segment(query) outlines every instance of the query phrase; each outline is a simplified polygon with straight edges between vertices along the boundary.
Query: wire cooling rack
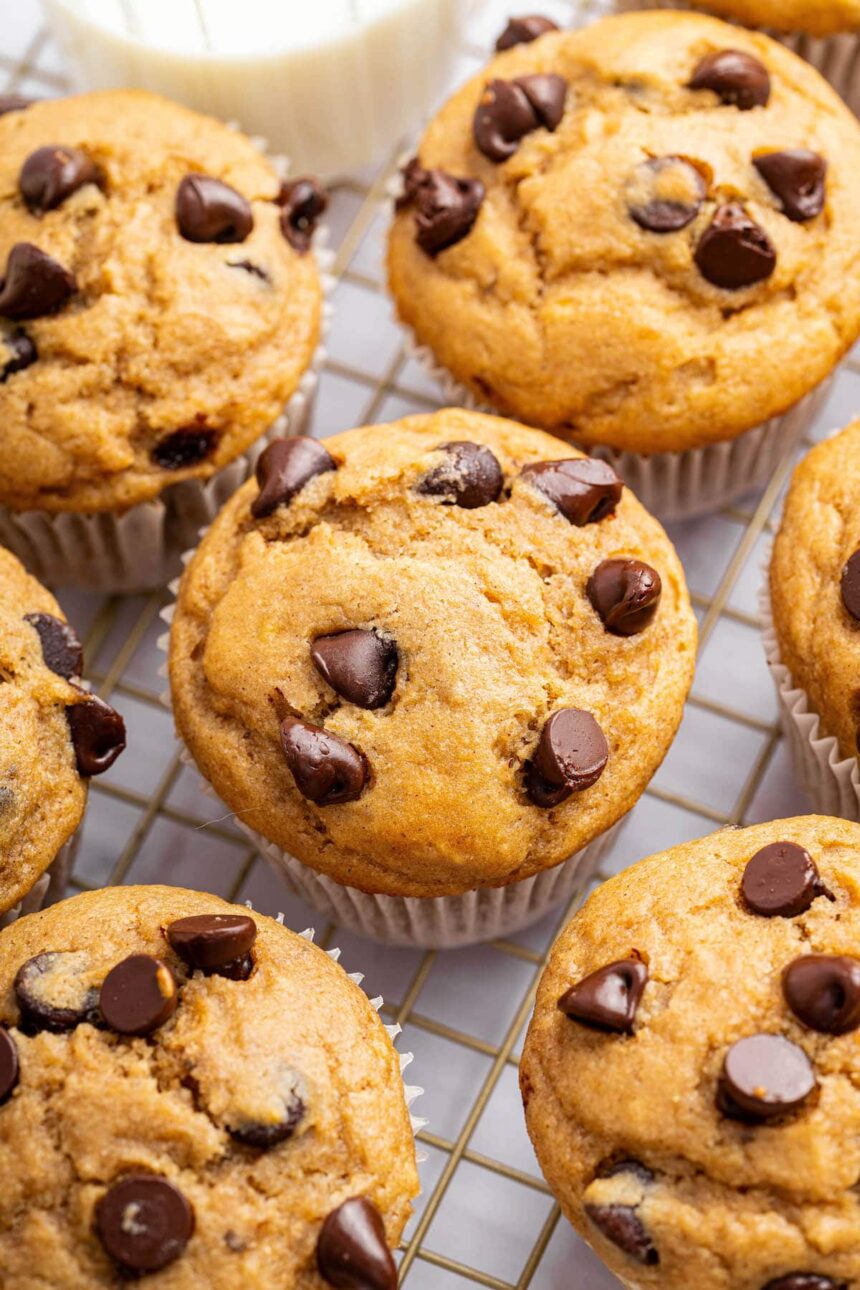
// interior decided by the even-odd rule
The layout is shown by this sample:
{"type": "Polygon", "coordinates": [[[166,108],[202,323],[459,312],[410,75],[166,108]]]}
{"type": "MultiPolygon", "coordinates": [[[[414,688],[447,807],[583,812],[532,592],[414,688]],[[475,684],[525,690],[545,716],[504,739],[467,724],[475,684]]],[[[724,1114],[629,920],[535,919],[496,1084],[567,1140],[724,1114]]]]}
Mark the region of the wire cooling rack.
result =
{"type": "MultiPolygon", "coordinates": [[[[543,1181],[524,1129],[515,1071],[539,971],[568,910],[558,912],[510,941],[445,953],[385,949],[330,927],[317,927],[323,946],[340,945],[348,969],[362,969],[370,995],[385,995],[384,1017],[404,1027],[400,1047],[416,1053],[411,1075],[428,1089],[417,1108],[430,1122],[419,1138],[428,1157],[422,1168],[423,1191],[400,1251],[401,1278],[408,1290],[458,1290],[475,1284],[501,1290],[618,1290],[618,1285],[566,1224],[543,1181]]],[[[712,517],[669,527],[685,565],[700,626],[699,667],[679,737],[603,866],[601,879],[643,856],[725,826],[801,813],[810,806],[793,780],[775,718],[775,702],[758,635],[756,597],[779,503],[793,465],[814,441],[860,411],[860,362],[856,353],[842,368],[811,437],[786,444],[782,459],[765,491],[712,517]]],[[[106,598],[61,591],[62,606],[85,640],[90,679],[125,714],[130,748],[107,775],[93,782],[72,888],[131,882],[164,882],[209,890],[273,914],[281,911],[297,931],[318,921],[248,845],[226,809],[219,812],[175,754],[170,717],[160,705],[158,634],[163,596],[106,598]]],[[[336,184],[329,219],[336,258],[335,318],[315,411],[314,430],[318,436],[439,406],[439,390],[408,356],[383,286],[384,197],[400,148],[381,169],[336,184]]],[[[0,0],[0,88],[43,96],[64,93],[64,69],[36,0],[0,0]]],[[[484,62],[513,1],[477,3],[457,64],[458,81],[484,62]]],[[[536,7],[568,25],[598,13],[604,1],[542,0],[536,7]]]]}

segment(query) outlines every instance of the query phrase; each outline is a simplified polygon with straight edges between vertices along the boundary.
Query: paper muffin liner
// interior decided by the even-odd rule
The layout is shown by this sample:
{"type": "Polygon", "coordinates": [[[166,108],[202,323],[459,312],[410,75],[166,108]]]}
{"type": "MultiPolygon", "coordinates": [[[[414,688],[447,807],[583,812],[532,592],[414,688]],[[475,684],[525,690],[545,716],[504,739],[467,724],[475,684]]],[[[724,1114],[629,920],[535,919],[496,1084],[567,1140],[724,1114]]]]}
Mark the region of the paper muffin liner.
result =
{"type": "MultiPolygon", "coordinates": [[[[823,37],[816,37],[801,31],[788,33],[776,31],[766,27],[756,29],[789,48],[819,71],[855,113],[860,112],[860,33],[845,32],[823,37]]],[[[659,9],[694,10],[700,14],[703,7],[688,4],[681,0],[616,0],[616,11],[625,12],[659,9]]]]}
{"type": "Polygon", "coordinates": [[[65,843],[55,858],[26,895],[15,905],[0,915],[0,930],[7,927],[20,917],[37,912],[45,906],[62,898],[65,893],[69,876],[72,869],[79,835],[76,834],[65,843]]]}

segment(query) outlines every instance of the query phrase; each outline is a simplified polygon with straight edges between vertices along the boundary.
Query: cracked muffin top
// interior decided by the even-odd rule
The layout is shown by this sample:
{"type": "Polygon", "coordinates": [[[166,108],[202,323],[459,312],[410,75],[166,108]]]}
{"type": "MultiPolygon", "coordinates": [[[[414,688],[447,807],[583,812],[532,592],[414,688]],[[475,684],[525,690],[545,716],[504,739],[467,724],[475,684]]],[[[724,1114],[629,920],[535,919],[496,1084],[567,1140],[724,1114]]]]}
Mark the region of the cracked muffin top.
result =
{"type": "Polygon", "coordinates": [[[617,16],[576,31],[547,34],[503,52],[454,96],[432,122],[406,175],[389,242],[388,277],[400,315],[444,367],[482,403],[585,444],[649,453],[685,449],[731,438],[786,410],[828,375],[860,330],[860,282],[854,269],[860,246],[860,126],[815,70],[769,38],[699,15],[672,11],[617,16]]]}
{"type": "Polygon", "coordinates": [[[558,864],[617,821],[636,802],[662,760],[677,729],[693,669],[696,630],[680,563],[667,537],[605,463],[590,461],[551,437],[499,419],[452,409],[383,426],[353,430],[320,443],[306,439],[278,440],[261,457],[257,483],[249,481],[222,510],[183,576],[170,642],[170,681],[177,727],[202,772],[242,821],[319,872],[359,889],[401,896],[458,895],[478,887],[502,886],[558,864]]]}
{"type": "Polygon", "coordinates": [[[689,0],[696,7],[703,8],[724,17],[786,33],[805,32],[818,36],[857,31],[860,27],[860,0],[689,0]]]}
{"type": "Polygon", "coordinates": [[[860,690],[857,685],[860,668],[860,522],[857,515],[857,502],[860,497],[860,420],[816,447],[796,467],[774,547],[770,571],[771,608],[781,659],[791,673],[794,684],[805,690],[822,723],[824,734],[837,738],[843,757],[857,757],[860,737],[860,690]]]}
{"type": "Polygon", "coordinates": [[[47,1285],[76,1290],[115,1286],[131,1276],[158,1290],[313,1289],[354,1284],[342,1279],[350,1266],[372,1290],[393,1290],[396,1280],[392,1256],[418,1190],[414,1147],[397,1054],[365,994],[322,950],[268,918],[202,893],[154,886],[110,889],[79,896],[14,923],[0,942],[0,1148],[4,1185],[0,1199],[0,1278],[5,1290],[47,1285]]]}
{"type": "Polygon", "coordinates": [[[109,705],[81,689],[83,655],[80,643],[51,594],[30,576],[12,555],[0,548],[0,914],[10,909],[28,893],[81,822],[86,801],[88,777],[107,770],[125,746],[125,728],[121,717],[109,705]]]}
{"type": "Polygon", "coordinates": [[[276,420],[312,359],[320,329],[321,288],[307,230],[294,228],[295,186],[281,185],[272,167],[247,138],[220,123],[141,91],[114,91],[40,102],[0,116],[0,412],[4,449],[0,463],[0,502],[18,510],[116,511],[155,497],[173,481],[209,477],[243,452],[276,420]]]}
{"type": "Polygon", "coordinates": [[[860,827],[824,817],[803,817],[721,832],[642,861],[598,889],[558,940],[542,980],[521,1066],[521,1084],[530,1134],[545,1174],[567,1217],[630,1290],[845,1290],[860,1278],[857,1232],[860,1221],[860,1047],[860,827]]]}

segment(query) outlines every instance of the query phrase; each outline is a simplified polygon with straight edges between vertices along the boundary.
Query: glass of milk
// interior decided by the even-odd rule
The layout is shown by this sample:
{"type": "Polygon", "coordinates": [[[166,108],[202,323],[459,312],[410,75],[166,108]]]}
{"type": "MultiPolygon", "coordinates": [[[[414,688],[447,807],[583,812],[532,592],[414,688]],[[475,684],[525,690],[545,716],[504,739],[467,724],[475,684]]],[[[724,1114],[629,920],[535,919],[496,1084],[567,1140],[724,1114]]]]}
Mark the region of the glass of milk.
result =
{"type": "Polygon", "coordinates": [[[66,53],[78,89],[130,87],[153,90],[199,110],[240,125],[246,133],[264,136],[270,151],[288,155],[293,172],[311,172],[330,178],[378,160],[435,105],[445,88],[465,12],[471,7],[465,0],[43,0],[52,27],[66,53]]]}

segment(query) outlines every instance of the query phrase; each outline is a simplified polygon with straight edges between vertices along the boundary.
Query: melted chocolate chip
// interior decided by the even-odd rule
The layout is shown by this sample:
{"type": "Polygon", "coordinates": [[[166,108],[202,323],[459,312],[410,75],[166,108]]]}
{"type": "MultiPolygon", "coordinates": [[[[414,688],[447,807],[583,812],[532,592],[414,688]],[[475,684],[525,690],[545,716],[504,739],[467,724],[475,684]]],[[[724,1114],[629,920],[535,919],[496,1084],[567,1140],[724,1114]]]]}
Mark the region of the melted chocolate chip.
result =
{"type": "Polygon", "coordinates": [[[17,1084],[19,1076],[19,1065],[17,1048],[14,1040],[5,1027],[0,1026],[0,1105],[7,1101],[17,1084]]]}
{"type": "Polygon", "coordinates": [[[151,1174],[138,1174],[129,1176],[113,1184],[97,1204],[95,1215],[96,1230],[103,1247],[113,1260],[129,1273],[152,1273],[163,1269],[182,1255],[194,1231],[194,1211],[187,1199],[177,1187],[166,1179],[151,1174]]]}
{"type": "Polygon", "coordinates": [[[306,253],[310,248],[315,230],[329,203],[329,196],[324,187],[314,177],[303,177],[283,182],[276,202],[282,207],[280,225],[283,235],[290,245],[300,254],[306,253]]]}
{"type": "Polygon", "coordinates": [[[496,51],[502,52],[519,44],[530,43],[547,32],[559,30],[558,25],[549,18],[535,14],[510,18],[505,28],[498,38],[495,44],[496,51]]]}
{"type": "Polygon", "coordinates": [[[254,226],[253,213],[249,202],[232,187],[215,178],[201,174],[191,174],[184,177],[178,186],[175,204],[175,214],[179,232],[186,240],[197,243],[234,243],[246,241],[254,226]]]}
{"type": "Polygon", "coordinates": [[[597,1176],[601,1178],[607,1178],[630,1174],[643,1184],[650,1184],[655,1180],[653,1171],[636,1159],[623,1159],[600,1168],[597,1176]]]}
{"type": "Polygon", "coordinates": [[[729,290],[736,290],[753,285],[770,277],[775,270],[777,257],[775,248],[768,235],[746,212],[740,204],[730,203],[717,208],[711,223],[703,233],[695,250],[694,257],[702,276],[715,286],[729,290]]]}
{"type": "Polygon", "coordinates": [[[848,1290],[847,1284],[843,1281],[837,1282],[830,1277],[808,1272],[794,1272],[769,1281],[762,1290],[848,1290]]]}
{"type": "Polygon", "coordinates": [[[573,792],[581,792],[595,784],[602,774],[608,761],[609,751],[605,737],[598,723],[589,712],[573,708],[556,711],[545,723],[533,758],[526,768],[526,787],[532,801],[540,807],[549,808],[564,802],[573,792]]]}
{"type": "Polygon", "coordinates": [[[42,213],[55,209],[76,191],[87,184],[99,182],[99,172],[95,164],[86,152],[78,148],[61,145],[47,145],[39,148],[28,156],[22,167],[19,177],[19,190],[29,210],[35,213],[42,213]]]}
{"type": "Polygon", "coordinates": [[[615,635],[628,637],[641,633],[652,621],[658,609],[662,592],[662,584],[659,572],[640,560],[621,558],[602,561],[589,578],[586,589],[589,600],[608,632],[615,635]]]}
{"type": "Polygon", "coordinates": [[[318,1237],[316,1253],[318,1270],[323,1279],[337,1290],[397,1290],[397,1269],[385,1236],[384,1224],[378,1208],[367,1197],[356,1197],[348,1200],[327,1216],[318,1237]]]}
{"type": "Polygon", "coordinates": [[[5,275],[0,284],[0,315],[16,320],[26,320],[48,315],[60,309],[77,290],[76,279],[64,267],[34,244],[20,241],[12,246],[7,259],[5,275]]]}
{"type": "MultiPolygon", "coordinates": [[[[226,1127],[231,1137],[246,1146],[263,1151],[269,1150],[292,1137],[306,1113],[306,1107],[302,1092],[301,1080],[296,1071],[284,1065],[275,1072],[274,1082],[271,1092],[277,1095],[269,1101],[265,1119],[254,1120],[244,1109],[241,1116],[226,1115],[226,1127]],[[275,1101],[278,1105],[278,1115],[272,1116],[272,1110],[275,1101]]],[[[258,1081],[261,1074],[259,1067],[257,1073],[258,1081]]]]}
{"type": "Polygon", "coordinates": [[[842,570],[840,586],[841,596],[844,607],[854,620],[860,622],[860,549],[857,549],[847,561],[842,570]]]}
{"type": "Polygon", "coordinates": [[[622,495],[623,483],[610,465],[600,460],[587,458],[569,458],[556,461],[547,461],[530,464],[523,468],[521,476],[549,499],[569,522],[579,527],[602,520],[613,513],[622,495]]]}
{"type": "Polygon", "coordinates": [[[822,212],[825,202],[825,186],[827,163],[819,154],[805,149],[794,149],[760,155],[754,158],[754,165],[778,200],[784,213],[791,221],[804,222],[814,219],[822,212]]]}
{"type": "Polygon", "coordinates": [[[54,673],[66,679],[80,677],[83,671],[84,659],[82,646],[73,628],[67,623],[48,613],[32,613],[24,616],[24,620],[34,628],[39,636],[42,655],[46,666],[54,673]]]}
{"type": "Polygon", "coordinates": [[[446,453],[445,460],[426,474],[417,485],[417,491],[421,494],[440,497],[444,505],[454,505],[466,509],[480,508],[498,500],[504,484],[502,469],[495,455],[486,446],[466,441],[456,441],[440,445],[438,451],[446,453]]]}
{"type": "Polygon", "coordinates": [[[0,116],[6,115],[7,113],[26,110],[30,106],[38,100],[33,98],[13,93],[8,94],[0,94],[0,116]]]}
{"type": "Polygon", "coordinates": [[[567,82],[561,76],[534,74],[520,77],[509,81],[494,79],[486,87],[473,117],[473,136],[477,147],[487,158],[497,163],[503,162],[513,155],[523,137],[542,126],[553,133],[562,119],[567,89],[567,82]]]}
{"type": "Polygon", "coordinates": [[[782,980],[784,997],[795,1016],[806,1026],[821,1033],[840,1035],[856,1030],[860,1024],[860,960],[851,957],[814,954],[797,958],[784,970],[782,980]]]}
{"type": "Polygon", "coordinates": [[[706,187],[703,177],[696,168],[679,156],[664,156],[647,160],[636,168],[626,185],[626,199],[630,216],[639,226],[648,231],[663,234],[679,231],[691,223],[697,216],[706,195],[706,187]]]}
{"type": "Polygon", "coordinates": [[[698,65],[689,84],[693,90],[707,89],[713,91],[724,104],[735,106],[742,110],[749,110],[759,106],[766,106],[769,100],[771,87],[768,71],[758,59],[744,52],[728,49],[706,56],[698,65]]]}
{"type": "Polygon", "coordinates": [[[317,670],[323,678],[338,694],[349,702],[366,709],[374,709],[384,706],[389,702],[395,687],[399,656],[395,642],[372,631],[355,629],[318,637],[311,644],[311,658],[317,670]]]}
{"type": "Polygon", "coordinates": [[[322,444],[306,436],[294,436],[272,441],[257,461],[256,476],[260,490],[250,509],[255,519],[265,518],[279,506],[289,504],[311,479],[320,474],[337,469],[337,464],[322,444]]]}
{"type": "Polygon", "coordinates": [[[302,795],[322,807],[354,801],[361,796],[369,777],[369,768],[365,757],[354,745],[321,728],[294,718],[287,718],[280,725],[280,737],[287,764],[302,795]]]}
{"type": "Polygon", "coordinates": [[[595,971],[567,990],[558,1001],[558,1008],[568,1017],[592,1028],[612,1033],[632,1034],[636,1015],[649,974],[646,965],[638,958],[629,958],[612,963],[595,971]]]}
{"type": "Polygon", "coordinates": [[[119,1034],[134,1036],[148,1035],[165,1023],[176,1010],[178,999],[177,983],[171,970],[162,960],[146,954],[133,954],[113,967],[102,984],[100,995],[100,1008],[105,1025],[119,1034]]]}
{"type": "Polygon", "coordinates": [[[253,955],[247,954],[240,958],[215,970],[214,974],[231,980],[240,981],[248,980],[252,974],[254,967],[253,955]]]}
{"type": "Polygon", "coordinates": [[[170,471],[176,471],[189,468],[206,459],[214,450],[216,439],[214,431],[205,427],[189,426],[173,432],[157,443],[150,452],[154,463],[162,469],[170,471]]]}
{"type": "Polygon", "coordinates": [[[25,332],[18,330],[3,337],[2,342],[10,356],[0,368],[0,384],[4,383],[13,374],[27,368],[37,361],[38,355],[36,345],[25,332]]]}
{"type": "Polygon", "coordinates": [[[98,1015],[98,992],[88,981],[89,958],[80,952],[49,951],[41,953],[23,963],[15,976],[14,987],[23,1029],[31,1031],[46,1030],[55,1033],[67,1032],[86,1022],[94,1022],[98,1015]]]}
{"type": "Polygon", "coordinates": [[[101,774],[108,770],[126,747],[126,730],[124,720],[116,710],[95,695],[91,695],[87,700],[67,707],[66,711],[79,775],[89,777],[101,774]]]}
{"type": "Polygon", "coordinates": [[[255,921],[247,915],[214,914],[184,917],[169,924],[165,930],[167,940],[173,950],[189,967],[209,973],[225,974],[224,969],[238,970],[237,964],[244,964],[256,938],[257,930],[255,921]]]}
{"type": "Polygon", "coordinates": [[[635,1261],[644,1265],[653,1266],[659,1264],[659,1254],[634,1207],[620,1204],[610,1205],[586,1205],[585,1210],[591,1220],[604,1236],[608,1240],[635,1261]]]}
{"type": "Polygon", "coordinates": [[[799,1109],[816,1089],[817,1083],[811,1063],[802,1049],[782,1036],[774,1034],[758,1034],[741,1040],[732,1045],[725,1057],[718,1090],[718,1107],[724,1114],[732,1118],[760,1122],[779,1118],[799,1109]]]}
{"type": "Polygon", "coordinates": [[[825,895],[832,900],[832,895],[821,880],[817,867],[805,849],[791,842],[774,842],[760,849],[746,865],[741,884],[742,895],[749,912],[765,917],[794,917],[807,911],[817,896],[825,895]]]}
{"type": "Polygon", "coordinates": [[[267,284],[271,284],[271,279],[269,273],[259,265],[252,261],[244,258],[243,260],[227,262],[227,267],[241,270],[267,284]]]}
{"type": "Polygon", "coordinates": [[[485,194],[484,186],[480,181],[452,176],[439,169],[427,170],[414,158],[404,170],[404,193],[398,204],[399,209],[409,204],[415,206],[416,239],[419,246],[431,257],[456,244],[470,233],[478,216],[485,194]]]}

